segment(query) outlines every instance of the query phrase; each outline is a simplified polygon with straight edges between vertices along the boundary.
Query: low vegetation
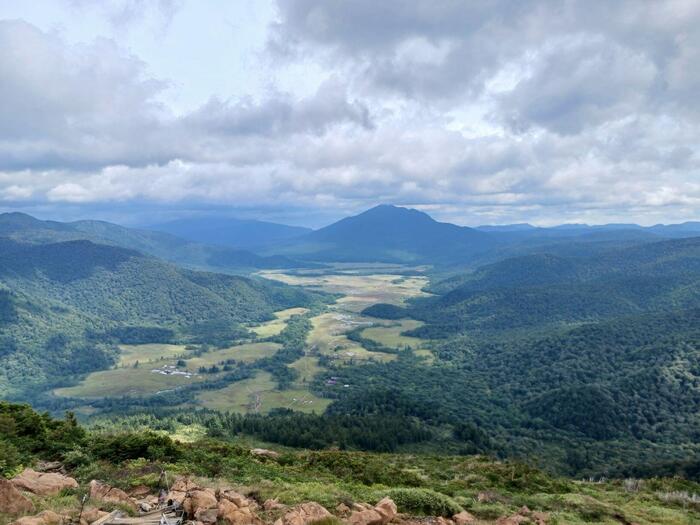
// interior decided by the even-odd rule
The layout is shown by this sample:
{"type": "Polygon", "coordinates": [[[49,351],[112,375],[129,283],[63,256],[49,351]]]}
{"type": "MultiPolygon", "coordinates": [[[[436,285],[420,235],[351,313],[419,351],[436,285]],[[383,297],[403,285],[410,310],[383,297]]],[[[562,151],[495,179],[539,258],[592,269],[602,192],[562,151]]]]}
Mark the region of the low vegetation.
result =
{"type": "MultiPolygon", "coordinates": [[[[89,480],[97,479],[128,491],[138,486],[157,488],[161,482],[163,469],[171,476],[190,475],[209,485],[225,482],[260,502],[275,497],[282,505],[315,501],[334,511],[337,505],[358,502],[374,503],[386,496],[393,499],[402,513],[415,516],[450,516],[464,509],[485,522],[516,513],[524,506],[549,515],[549,523],[569,524],[588,523],[624,523],[680,525],[700,520],[700,507],[696,502],[700,485],[677,478],[652,478],[644,480],[605,480],[577,481],[548,475],[523,463],[498,461],[484,456],[470,456],[386,454],[340,451],[301,451],[278,449],[279,455],[255,456],[249,450],[258,443],[244,437],[205,437],[193,443],[180,442],[169,437],[170,429],[143,419],[154,431],[126,430],[123,425],[105,423],[92,429],[85,430],[70,416],[64,420],[56,420],[37,414],[27,406],[0,403],[0,447],[14,452],[12,456],[5,454],[2,475],[10,477],[40,459],[60,460],[80,484],[80,488],[42,502],[42,506],[67,511],[78,508],[80,497],[89,480]]],[[[0,523],[7,523],[10,517],[0,517],[0,523]]]]}

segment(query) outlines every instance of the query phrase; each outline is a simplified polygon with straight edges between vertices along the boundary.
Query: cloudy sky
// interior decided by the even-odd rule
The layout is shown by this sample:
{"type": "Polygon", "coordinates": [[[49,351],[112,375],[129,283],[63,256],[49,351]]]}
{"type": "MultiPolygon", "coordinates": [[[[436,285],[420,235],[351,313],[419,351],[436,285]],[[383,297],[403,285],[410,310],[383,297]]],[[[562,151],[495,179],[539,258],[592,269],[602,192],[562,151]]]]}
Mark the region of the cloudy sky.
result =
{"type": "Polygon", "coordinates": [[[20,210],[51,218],[100,217],[134,225],[187,214],[229,214],[316,226],[382,202],[418,207],[441,219],[469,225],[493,223],[634,222],[645,224],[700,219],[700,3],[696,0],[473,0],[342,0],[35,0],[28,2],[0,0],[0,210],[20,210]]]}

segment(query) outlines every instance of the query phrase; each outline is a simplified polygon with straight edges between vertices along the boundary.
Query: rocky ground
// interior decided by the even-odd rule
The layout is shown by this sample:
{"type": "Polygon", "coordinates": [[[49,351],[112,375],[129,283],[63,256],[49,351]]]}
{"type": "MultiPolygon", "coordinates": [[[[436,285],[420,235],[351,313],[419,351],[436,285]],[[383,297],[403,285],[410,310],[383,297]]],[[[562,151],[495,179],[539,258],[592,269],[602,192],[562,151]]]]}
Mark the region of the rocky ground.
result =
{"type": "MultiPolygon", "coordinates": [[[[374,504],[364,503],[341,504],[330,510],[315,502],[311,501],[292,506],[285,505],[274,499],[261,501],[213,481],[181,476],[173,479],[164,501],[175,503],[184,511],[184,517],[195,525],[312,525],[330,525],[344,523],[350,525],[409,525],[413,524],[460,525],[491,523],[502,525],[534,524],[543,525],[550,521],[546,513],[530,511],[526,506],[516,514],[488,522],[478,520],[465,510],[449,518],[440,516],[414,517],[398,513],[397,506],[391,498],[385,497],[374,504]]],[[[60,465],[43,466],[55,470],[42,472],[28,468],[10,480],[0,479],[0,515],[13,516],[12,525],[101,525],[109,520],[116,510],[127,516],[137,516],[156,510],[159,505],[159,494],[154,489],[144,486],[136,487],[127,492],[99,480],[92,480],[84,489],[84,497],[80,496],[78,481],[61,471],[60,465]],[[62,495],[72,490],[75,494],[75,506],[66,506],[64,501],[59,509],[45,508],[62,495]]]]}

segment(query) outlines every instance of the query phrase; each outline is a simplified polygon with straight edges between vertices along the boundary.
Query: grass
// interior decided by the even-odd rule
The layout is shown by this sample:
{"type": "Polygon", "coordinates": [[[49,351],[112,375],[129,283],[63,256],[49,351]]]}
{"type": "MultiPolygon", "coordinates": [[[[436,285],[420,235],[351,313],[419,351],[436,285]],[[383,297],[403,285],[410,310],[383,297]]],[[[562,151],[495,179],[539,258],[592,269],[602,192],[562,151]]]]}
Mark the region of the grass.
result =
{"type": "MultiPolygon", "coordinates": [[[[35,498],[38,510],[49,509],[76,516],[81,496],[91,479],[99,479],[124,489],[144,484],[156,488],[161,469],[167,470],[169,476],[188,475],[199,485],[209,487],[228,487],[261,500],[276,498],[282,503],[292,505],[308,501],[317,501],[332,512],[339,503],[350,505],[356,502],[374,504],[385,496],[391,497],[406,516],[406,522],[431,523],[421,516],[450,516],[463,509],[475,515],[479,523],[493,523],[500,518],[516,514],[525,505],[533,511],[547,513],[549,525],[618,525],[622,523],[645,525],[687,525],[700,523],[700,508],[682,505],[663,496],[683,491],[700,495],[700,484],[678,479],[649,479],[631,492],[622,481],[582,482],[552,476],[521,463],[503,462],[481,456],[459,456],[368,453],[336,450],[308,451],[274,447],[282,454],[277,458],[256,459],[248,452],[251,447],[271,445],[236,436],[227,442],[207,438],[180,446],[179,458],[172,464],[156,460],[134,459],[121,463],[94,460],[83,463],[71,474],[81,483],[81,487],[50,498],[35,498]],[[480,498],[480,494],[489,494],[487,499],[480,498]]],[[[196,439],[203,432],[201,428],[178,428],[178,432],[196,439]]],[[[259,385],[269,384],[269,377],[259,377],[259,385]]],[[[0,515],[0,525],[6,525],[10,520],[0,515]]],[[[265,515],[271,522],[279,516],[265,515]]]]}
{"type": "Polygon", "coordinates": [[[338,360],[345,361],[374,359],[380,361],[389,361],[395,359],[396,355],[377,352],[370,352],[357,343],[348,339],[344,334],[357,326],[357,316],[346,312],[335,310],[312,318],[312,330],[307,340],[308,347],[313,351],[317,351],[321,354],[328,355],[338,360]]]}
{"type": "Polygon", "coordinates": [[[131,366],[136,362],[142,364],[167,359],[173,359],[183,355],[186,351],[184,345],[161,344],[143,344],[139,345],[119,345],[121,351],[118,366],[131,366]]]}
{"type": "Polygon", "coordinates": [[[261,338],[265,338],[279,335],[285,328],[290,317],[294,315],[302,315],[308,311],[308,308],[297,307],[279,311],[275,313],[275,319],[261,324],[257,326],[250,327],[250,330],[257,334],[261,338]]]}
{"type": "Polygon", "coordinates": [[[317,397],[307,390],[299,388],[281,391],[277,390],[276,383],[268,372],[259,371],[255,377],[234,383],[222,389],[202,392],[197,395],[197,400],[200,405],[210,409],[243,413],[266,413],[275,408],[292,408],[297,411],[322,413],[331,401],[317,397]]]}
{"type": "Polygon", "coordinates": [[[189,384],[193,382],[202,380],[201,376],[194,376],[189,379],[180,375],[164,375],[152,372],[152,366],[140,366],[136,368],[120,368],[96,372],[90,374],[76,386],[56,389],[54,393],[59,396],[86,398],[119,397],[151,394],[189,384]]]}
{"type": "Polygon", "coordinates": [[[427,277],[412,277],[400,278],[396,275],[383,273],[369,274],[339,273],[310,275],[293,275],[277,271],[265,271],[260,274],[269,279],[277,280],[288,284],[304,286],[346,296],[339,303],[344,305],[346,309],[358,312],[368,306],[381,302],[395,304],[403,304],[407,298],[426,294],[420,290],[427,284],[427,277]]]}
{"type": "Polygon", "coordinates": [[[425,340],[415,337],[401,335],[403,332],[417,328],[423,325],[423,322],[414,320],[404,320],[385,326],[377,326],[368,328],[362,331],[362,336],[390,348],[400,348],[409,347],[413,349],[417,349],[423,345],[425,340]]]}
{"type": "Polygon", "coordinates": [[[248,363],[264,357],[268,357],[274,355],[282,346],[277,343],[264,342],[260,343],[252,343],[234,346],[225,349],[209,351],[197,357],[191,358],[187,360],[187,369],[191,371],[197,371],[201,366],[208,367],[218,364],[229,359],[233,359],[238,362],[244,362],[248,363]]]}
{"type": "Polygon", "coordinates": [[[320,372],[325,369],[318,364],[318,358],[310,356],[304,356],[293,363],[289,366],[297,371],[299,375],[297,382],[299,384],[303,384],[309,382],[320,372]]]}

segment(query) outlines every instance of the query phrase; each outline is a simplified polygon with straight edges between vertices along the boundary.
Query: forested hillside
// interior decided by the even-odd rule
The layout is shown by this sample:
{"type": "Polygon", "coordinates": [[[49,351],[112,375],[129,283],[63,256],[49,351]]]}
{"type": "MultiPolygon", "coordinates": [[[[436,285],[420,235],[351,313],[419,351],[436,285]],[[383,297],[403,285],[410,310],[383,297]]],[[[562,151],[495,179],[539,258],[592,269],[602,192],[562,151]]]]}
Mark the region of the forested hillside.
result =
{"type": "Polygon", "coordinates": [[[116,354],[116,344],[179,341],[192,341],[224,344],[247,334],[243,324],[271,319],[273,311],[312,303],[316,296],[287,286],[242,277],[185,270],[132,250],[80,241],[40,244],[24,244],[3,238],[0,243],[0,335],[2,342],[0,354],[3,396],[18,389],[27,390],[61,384],[66,376],[108,367],[116,354]]]}
{"type": "Polygon", "coordinates": [[[593,255],[577,256],[552,255],[547,252],[507,259],[434,283],[429,289],[435,296],[415,301],[405,312],[375,306],[368,313],[379,316],[410,316],[429,323],[419,332],[432,338],[443,338],[456,333],[490,332],[559,326],[651,312],[690,308],[700,304],[700,238],[696,237],[607,250],[593,255]]]}

